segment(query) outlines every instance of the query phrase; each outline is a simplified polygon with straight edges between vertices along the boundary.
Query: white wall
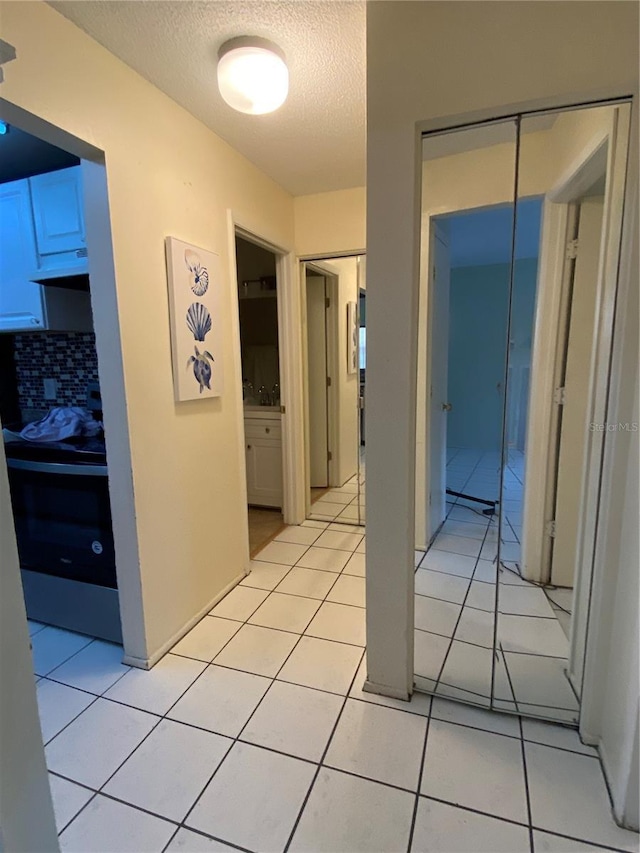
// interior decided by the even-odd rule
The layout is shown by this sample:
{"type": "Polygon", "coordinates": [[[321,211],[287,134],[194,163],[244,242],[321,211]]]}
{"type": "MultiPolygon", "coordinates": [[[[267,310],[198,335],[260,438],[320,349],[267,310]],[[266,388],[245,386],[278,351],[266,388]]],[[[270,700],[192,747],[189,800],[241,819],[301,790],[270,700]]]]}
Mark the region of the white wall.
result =
{"type": "Polygon", "coordinates": [[[296,197],[294,201],[295,219],[295,241],[297,254],[303,257],[327,257],[341,253],[359,253],[365,248],[366,193],[365,186],[350,189],[296,197]]]}
{"type": "Polygon", "coordinates": [[[591,98],[637,93],[638,45],[638,9],[635,4],[612,2],[497,3],[481,2],[380,2],[367,5],[367,162],[368,331],[367,436],[367,627],[369,688],[405,697],[412,690],[413,578],[413,551],[415,539],[415,435],[418,315],[420,192],[421,163],[418,131],[512,112],[516,108],[559,106],[591,98]]]}
{"type": "Polygon", "coordinates": [[[35,851],[55,851],[59,849],[43,748],[25,609],[11,509],[4,445],[0,443],[0,731],[0,849],[9,853],[31,853],[35,851]]]}
{"type": "MultiPolygon", "coordinates": [[[[16,48],[18,58],[4,68],[0,110],[7,113],[14,104],[105,152],[108,185],[118,312],[126,397],[123,431],[129,433],[130,459],[106,437],[109,463],[131,471],[135,511],[139,558],[119,567],[119,576],[139,585],[140,606],[124,625],[126,654],[143,663],[161,650],[226,587],[244,572],[247,559],[245,483],[241,423],[241,391],[236,312],[236,285],[231,272],[228,208],[232,210],[246,228],[282,248],[294,248],[293,198],[208,129],[43,2],[2,4],[2,36],[16,48]],[[222,262],[221,301],[224,318],[225,393],[220,399],[174,404],[172,387],[164,241],[169,234],[220,253],[222,262]]],[[[109,385],[108,342],[97,327],[101,383],[109,385]]],[[[122,543],[122,529],[116,528],[116,546],[122,543]]]]}

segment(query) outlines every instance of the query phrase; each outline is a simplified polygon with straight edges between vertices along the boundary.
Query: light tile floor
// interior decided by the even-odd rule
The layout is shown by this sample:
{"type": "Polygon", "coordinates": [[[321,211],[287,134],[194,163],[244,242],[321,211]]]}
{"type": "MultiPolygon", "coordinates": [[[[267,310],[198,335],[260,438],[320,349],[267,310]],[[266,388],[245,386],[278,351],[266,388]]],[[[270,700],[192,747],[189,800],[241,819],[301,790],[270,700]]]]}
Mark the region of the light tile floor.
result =
{"type": "MultiPolygon", "coordinates": [[[[489,707],[492,693],[495,707],[573,724],[577,724],[578,702],[565,673],[569,651],[568,637],[572,591],[538,587],[522,579],[519,569],[519,545],[524,454],[512,451],[504,485],[509,499],[504,500],[499,568],[497,572],[498,518],[482,514],[482,505],[451,496],[446,520],[427,553],[416,551],[415,602],[415,656],[416,686],[429,692],[489,707]],[[491,652],[496,641],[496,656],[491,652]]],[[[447,473],[449,489],[489,500],[499,498],[498,454],[453,448],[449,454],[447,473]]]]}
{"type": "MultiPolygon", "coordinates": [[[[362,534],[314,520],[282,532],[276,542],[303,548],[276,552],[281,562],[254,560],[251,573],[148,673],[119,664],[120,648],[37,624],[31,624],[41,721],[62,850],[83,853],[140,853],[144,851],[307,851],[311,853],[476,853],[482,851],[567,853],[595,849],[637,851],[639,836],[615,826],[599,760],[571,729],[496,713],[416,693],[410,704],[362,692],[365,675],[362,534]],[[325,568],[306,568],[305,553],[326,550],[325,568]]],[[[459,587],[450,586],[451,607],[458,608],[459,587]]]]}
{"type": "Polygon", "coordinates": [[[318,499],[311,504],[309,518],[313,520],[334,521],[354,525],[364,525],[366,517],[365,474],[365,459],[364,448],[360,450],[359,471],[342,486],[329,489],[318,499]]]}

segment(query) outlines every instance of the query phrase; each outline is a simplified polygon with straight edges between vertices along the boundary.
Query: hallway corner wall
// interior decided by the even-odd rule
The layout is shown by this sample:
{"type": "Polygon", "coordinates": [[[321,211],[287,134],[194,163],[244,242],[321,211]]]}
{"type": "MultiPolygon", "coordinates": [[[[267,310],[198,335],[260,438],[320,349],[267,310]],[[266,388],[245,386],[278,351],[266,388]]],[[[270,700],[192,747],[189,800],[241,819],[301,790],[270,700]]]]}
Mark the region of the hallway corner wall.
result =
{"type": "MultiPolygon", "coordinates": [[[[139,562],[131,556],[117,570],[138,587],[142,610],[136,617],[137,638],[124,646],[127,658],[141,667],[158,658],[223,591],[245,573],[247,557],[245,487],[242,473],[241,374],[234,329],[238,287],[232,279],[228,211],[237,214],[247,229],[292,252],[294,248],[294,205],[292,196],[182,108],[43,1],[26,4],[2,4],[3,38],[16,48],[18,58],[6,67],[0,104],[47,123],[105,153],[115,279],[113,301],[119,327],[109,341],[96,323],[98,352],[121,339],[123,382],[127,394],[117,415],[121,422],[111,433],[129,434],[130,453],[118,458],[119,478],[132,480],[131,524],[137,528],[139,562]],[[177,403],[173,396],[164,238],[170,235],[218,253],[222,279],[214,285],[220,288],[225,391],[220,398],[177,403]]],[[[118,368],[101,358],[101,384],[115,387],[108,374],[118,368]]]]}

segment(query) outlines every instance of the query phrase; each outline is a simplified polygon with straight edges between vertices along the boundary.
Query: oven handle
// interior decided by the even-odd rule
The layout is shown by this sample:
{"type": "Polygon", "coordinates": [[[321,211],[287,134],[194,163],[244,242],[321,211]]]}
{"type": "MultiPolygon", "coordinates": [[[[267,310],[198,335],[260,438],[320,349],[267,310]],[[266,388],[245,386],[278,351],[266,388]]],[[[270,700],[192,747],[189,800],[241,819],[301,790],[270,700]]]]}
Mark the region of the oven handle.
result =
{"type": "Polygon", "coordinates": [[[9,468],[52,474],[91,476],[108,476],[107,465],[80,465],[46,462],[38,462],[34,461],[8,458],[6,463],[9,468]]]}

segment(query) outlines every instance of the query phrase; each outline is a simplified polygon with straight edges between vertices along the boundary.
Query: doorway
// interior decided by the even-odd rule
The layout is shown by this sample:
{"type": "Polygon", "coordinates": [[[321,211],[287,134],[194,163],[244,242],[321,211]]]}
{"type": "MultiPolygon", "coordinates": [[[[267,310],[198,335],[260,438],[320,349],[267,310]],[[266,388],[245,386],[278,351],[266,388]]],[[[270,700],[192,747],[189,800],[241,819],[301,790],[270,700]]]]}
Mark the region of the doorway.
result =
{"type": "Polygon", "coordinates": [[[308,491],[307,518],[317,523],[362,526],[365,519],[364,473],[364,396],[365,376],[363,359],[367,335],[361,331],[361,313],[366,287],[364,260],[362,255],[305,262],[301,266],[301,278],[304,301],[305,395],[305,429],[308,491]]]}
{"type": "MultiPolygon", "coordinates": [[[[499,480],[503,409],[505,397],[504,366],[509,307],[507,298],[511,274],[511,234],[512,206],[502,204],[431,217],[431,239],[433,266],[431,289],[433,309],[431,353],[431,480],[429,490],[429,508],[433,541],[447,513],[447,507],[460,500],[489,516],[499,502],[499,480]]],[[[508,500],[513,504],[523,501],[515,486],[523,484],[524,445],[540,233],[541,199],[533,198],[518,201],[518,236],[513,273],[512,316],[509,333],[509,398],[508,402],[509,462],[513,488],[508,500]]],[[[521,527],[514,505],[512,521],[521,527]]]]}
{"type": "MultiPolygon", "coordinates": [[[[12,124],[4,123],[0,143],[0,329],[2,333],[0,407],[13,512],[27,616],[40,627],[36,646],[43,646],[56,634],[52,626],[121,644],[120,597],[111,506],[117,492],[112,461],[108,467],[100,380],[106,372],[104,362],[98,363],[98,347],[106,328],[93,325],[102,318],[92,308],[101,297],[98,278],[92,271],[105,247],[89,239],[91,213],[106,199],[105,169],[12,124]]],[[[110,233],[102,220],[97,238],[110,245],[110,233]]],[[[109,331],[110,364],[115,366],[113,330],[109,331]]]]}
{"type": "Polygon", "coordinates": [[[330,384],[331,380],[328,355],[328,313],[330,308],[329,287],[326,275],[308,265],[306,271],[306,315],[307,349],[309,459],[309,479],[312,504],[328,491],[330,483],[330,475],[329,470],[332,457],[331,450],[329,415],[331,406],[330,395],[330,384]]]}
{"type": "Polygon", "coordinates": [[[283,511],[283,476],[280,375],[279,316],[277,274],[277,255],[272,251],[251,241],[247,236],[236,233],[235,241],[242,377],[244,437],[247,483],[249,549],[251,558],[277,535],[284,526],[283,511]]]}

